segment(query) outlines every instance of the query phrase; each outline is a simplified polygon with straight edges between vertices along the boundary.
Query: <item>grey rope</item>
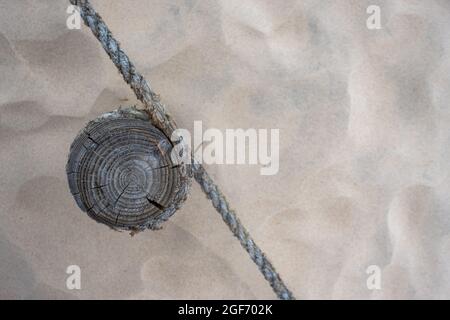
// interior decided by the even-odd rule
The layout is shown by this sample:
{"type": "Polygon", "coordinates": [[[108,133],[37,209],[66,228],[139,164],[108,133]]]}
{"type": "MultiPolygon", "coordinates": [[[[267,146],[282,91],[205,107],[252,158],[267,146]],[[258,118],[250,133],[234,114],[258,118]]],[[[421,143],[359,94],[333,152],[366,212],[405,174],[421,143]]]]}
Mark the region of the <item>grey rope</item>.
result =
{"type": "MultiPolygon", "coordinates": [[[[160,101],[158,95],[151,90],[146,80],[136,69],[134,65],[121,48],[117,40],[115,39],[103,20],[96,12],[88,0],[70,0],[71,4],[75,5],[79,7],[81,16],[85,24],[90,28],[122,75],[124,79],[131,87],[139,100],[143,103],[149,114],[153,123],[169,137],[176,127],[174,120],[166,113],[164,105],[160,101]]],[[[211,200],[213,206],[220,214],[231,231],[239,240],[242,246],[248,253],[263,275],[279,298],[285,300],[291,300],[295,299],[293,295],[284,283],[269,260],[261,250],[255,243],[230,206],[224,195],[220,191],[218,187],[210,177],[202,165],[192,159],[194,178],[200,185],[207,198],[211,200]]]]}
{"type": "Polygon", "coordinates": [[[270,284],[274,291],[280,299],[287,300],[295,300],[294,296],[286,286],[276,271],[274,267],[262,251],[255,243],[246,229],[241,223],[234,212],[230,207],[229,203],[203,167],[194,161],[194,178],[200,185],[203,191],[211,201],[215,209],[221,214],[222,218],[234,235],[234,236],[238,238],[243,248],[246,250],[265,278],[270,284]]]}

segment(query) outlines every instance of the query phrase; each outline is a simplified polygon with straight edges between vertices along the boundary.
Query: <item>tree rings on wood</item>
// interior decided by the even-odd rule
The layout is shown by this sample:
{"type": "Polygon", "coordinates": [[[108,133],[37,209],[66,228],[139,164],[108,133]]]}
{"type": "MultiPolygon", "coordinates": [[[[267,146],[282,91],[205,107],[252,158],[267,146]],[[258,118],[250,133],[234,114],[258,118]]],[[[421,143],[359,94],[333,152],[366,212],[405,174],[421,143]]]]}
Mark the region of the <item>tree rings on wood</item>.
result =
{"type": "Polygon", "coordinates": [[[88,123],[75,139],[70,148],[69,158],[66,168],[70,190],[80,208],[92,218],[117,230],[125,230],[138,231],[146,229],[159,229],[161,224],[174,214],[186,198],[191,182],[190,165],[173,161],[171,155],[173,144],[164,133],[152,125],[146,112],[132,107],[107,113],[88,123]]]}

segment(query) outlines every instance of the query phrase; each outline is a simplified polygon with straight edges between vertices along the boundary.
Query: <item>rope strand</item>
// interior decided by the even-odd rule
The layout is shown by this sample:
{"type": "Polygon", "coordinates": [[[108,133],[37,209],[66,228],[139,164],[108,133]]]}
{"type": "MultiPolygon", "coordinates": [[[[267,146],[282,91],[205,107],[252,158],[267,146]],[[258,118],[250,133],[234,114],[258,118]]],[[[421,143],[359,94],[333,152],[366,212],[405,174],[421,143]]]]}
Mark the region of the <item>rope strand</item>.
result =
{"type": "MultiPolygon", "coordinates": [[[[175,129],[176,125],[173,119],[167,114],[164,106],[159,100],[159,96],[153,92],[145,79],[136,69],[134,65],[129,58],[121,48],[118,42],[113,36],[106,24],[96,12],[88,0],[70,0],[70,3],[79,7],[81,16],[84,22],[91,30],[102,45],[104,49],[118,69],[126,83],[130,85],[138,99],[143,103],[150,116],[153,123],[169,137],[175,129]]],[[[192,159],[193,170],[195,179],[200,185],[202,190],[211,201],[213,206],[220,215],[233,234],[238,238],[242,246],[248,253],[263,275],[265,279],[269,282],[273,290],[280,299],[287,300],[291,300],[295,299],[293,295],[286,286],[271,263],[262,251],[255,243],[246,229],[241,223],[218,187],[210,177],[202,165],[192,159]]]]}

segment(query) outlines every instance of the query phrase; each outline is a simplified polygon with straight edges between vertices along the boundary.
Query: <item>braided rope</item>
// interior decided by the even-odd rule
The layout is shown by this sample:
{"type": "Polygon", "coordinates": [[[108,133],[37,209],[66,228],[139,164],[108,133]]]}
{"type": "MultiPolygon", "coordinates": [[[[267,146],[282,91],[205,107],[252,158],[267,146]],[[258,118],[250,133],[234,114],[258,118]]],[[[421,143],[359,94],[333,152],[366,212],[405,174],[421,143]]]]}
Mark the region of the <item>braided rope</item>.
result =
{"type": "Polygon", "coordinates": [[[274,267],[259,247],[255,243],[246,229],[241,223],[227,201],[225,197],[220,191],[218,187],[209,176],[204,167],[195,162],[194,163],[194,178],[200,185],[203,191],[211,201],[215,209],[221,214],[222,218],[234,235],[234,236],[238,238],[243,248],[246,250],[265,278],[270,284],[274,291],[280,299],[287,300],[293,300],[295,299],[293,295],[286,286],[276,271],[274,267]]]}
{"type": "MultiPolygon", "coordinates": [[[[159,96],[151,90],[146,80],[136,69],[134,65],[129,58],[120,47],[119,42],[115,39],[103,20],[96,12],[88,0],[70,0],[70,3],[79,7],[81,16],[85,24],[90,28],[122,75],[124,80],[128,83],[135,93],[138,99],[142,101],[150,116],[153,123],[169,137],[176,128],[174,120],[167,114],[164,106],[159,100],[159,96]]],[[[223,220],[227,225],[231,231],[239,240],[242,246],[248,253],[263,275],[265,279],[269,282],[274,291],[280,299],[287,300],[295,299],[293,295],[286,286],[266,256],[255,243],[248,232],[237,217],[218,187],[210,177],[202,165],[192,159],[194,177],[214,207],[221,215],[223,220]]]]}

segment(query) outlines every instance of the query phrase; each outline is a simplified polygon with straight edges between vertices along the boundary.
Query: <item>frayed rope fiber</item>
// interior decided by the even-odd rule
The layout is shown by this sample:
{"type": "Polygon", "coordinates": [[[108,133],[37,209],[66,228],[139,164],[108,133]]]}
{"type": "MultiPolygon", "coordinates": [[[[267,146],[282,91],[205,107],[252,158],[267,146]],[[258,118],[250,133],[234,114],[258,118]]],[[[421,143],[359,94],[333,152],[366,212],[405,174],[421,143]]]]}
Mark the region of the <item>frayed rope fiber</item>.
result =
{"type": "MultiPolygon", "coordinates": [[[[136,70],[135,66],[121,48],[117,40],[115,39],[103,20],[96,12],[88,0],[70,0],[71,4],[78,6],[82,18],[85,24],[90,28],[122,75],[125,82],[129,84],[138,98],[144,105],[153,123],[169,137],[176,127],[173,119],[167,114],[164,105],[159,101],[159,96],[152,91],[143,76],[136,70]]],[[[291,300],[295,299],[293,295],[284,283],[269,260],[261,250],[255,243],[230,206],[224,195],[220,191],[218,187],[213,181],[202,165],[197,162],[193,159],[193,171],[195,180],[200,184],[201,188],[213,205],[231,231],[239,240],[242,246],[248,253],[263,275],[265,279],[269,282],[273,290],[280,299],[287,300],[291,300]]]]}

